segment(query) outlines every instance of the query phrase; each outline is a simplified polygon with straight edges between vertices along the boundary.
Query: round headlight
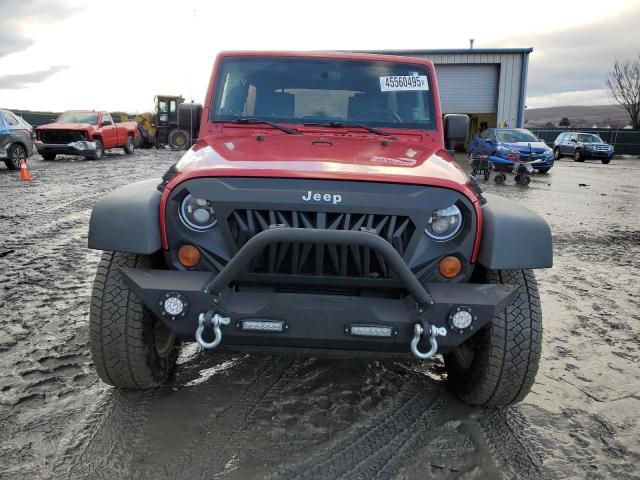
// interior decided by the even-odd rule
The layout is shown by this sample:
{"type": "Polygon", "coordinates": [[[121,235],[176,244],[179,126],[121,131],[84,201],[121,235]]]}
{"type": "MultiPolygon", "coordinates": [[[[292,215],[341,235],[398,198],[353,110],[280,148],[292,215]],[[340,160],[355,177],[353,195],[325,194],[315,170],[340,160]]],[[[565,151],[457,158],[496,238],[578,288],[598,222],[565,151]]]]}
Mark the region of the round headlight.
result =
{"type": "Polygon", "coordinates": [[[180,217],[185,226],[193,230],[200,231],[208,230],[216,224],[217,220],[215,213],[211,204],[208,200],[195,197],[192,195],[187,195],[182,202],[180,208],[180,217]]]}
{"type": "Polygon", "coordinates": [[[436,241],[445,241],[451,239],[458,233],[462,225],[462,215],[459,209],[455,204],[445,209],[436,210],[432,212],[427,222],[425,233],[436,241]]]}

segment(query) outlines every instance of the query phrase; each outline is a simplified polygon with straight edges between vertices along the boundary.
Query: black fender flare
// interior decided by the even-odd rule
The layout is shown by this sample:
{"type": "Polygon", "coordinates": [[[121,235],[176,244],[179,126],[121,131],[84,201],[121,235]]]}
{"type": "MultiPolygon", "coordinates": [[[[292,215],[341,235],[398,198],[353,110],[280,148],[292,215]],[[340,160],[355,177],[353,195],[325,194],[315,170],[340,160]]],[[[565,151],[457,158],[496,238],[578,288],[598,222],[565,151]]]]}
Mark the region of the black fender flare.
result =
{"type": "Polygon", "coordinates": [[[139,182],[122,187],[112,192],[97,202],[92,211],[89,226],[88,245],[90,249],[133,253],[149,255],[161,249],[160,217],[160,209],[161,193],[157,190],[158,180],[152,179],[139,182]]]}
{"type": "Polygon", "coordinates": [[[478,263],[489,269],[522,269],[551,268],[553,263],[553,250],[551,230],[546,221],[539,215],[516,202],[500,196],[484,193],[487,203],[482,206],[483,220],[482,234],[480,244],[478,263]]]}

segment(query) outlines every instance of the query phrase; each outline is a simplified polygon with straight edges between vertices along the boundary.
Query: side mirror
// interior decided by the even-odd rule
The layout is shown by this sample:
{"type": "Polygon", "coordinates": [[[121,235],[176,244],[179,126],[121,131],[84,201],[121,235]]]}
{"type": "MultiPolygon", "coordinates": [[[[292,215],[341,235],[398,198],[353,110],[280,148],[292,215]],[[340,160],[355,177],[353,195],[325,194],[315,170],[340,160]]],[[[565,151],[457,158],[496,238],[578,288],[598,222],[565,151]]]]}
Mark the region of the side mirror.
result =
{"type": "Polygon", "coordinates": [[[466,141],[469,133],[470,118],[466,115],[458,114],[448,114],[444,116],[444,134],[446,145],[451,146],[457,142],[466,141]]]}

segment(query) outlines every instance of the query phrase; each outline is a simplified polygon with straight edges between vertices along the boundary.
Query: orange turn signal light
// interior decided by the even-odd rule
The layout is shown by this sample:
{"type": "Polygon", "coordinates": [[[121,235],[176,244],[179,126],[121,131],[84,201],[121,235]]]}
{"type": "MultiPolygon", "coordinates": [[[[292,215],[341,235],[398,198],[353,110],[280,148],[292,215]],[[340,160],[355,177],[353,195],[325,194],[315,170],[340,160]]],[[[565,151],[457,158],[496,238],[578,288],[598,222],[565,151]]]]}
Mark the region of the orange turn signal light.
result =
{"type": "Polygon", "coordinates": [[[455,277],[460,274],[462,270],[462,266],[461,262],[457,257],[453,256],[446,256],[440,260],[438,268],[440,275],[445,278],[450,279],[455,277]]]}
{"type": "Polygon", "coordinates": [[[186,244],[181,246],[178,250],[177,256],[179,263],[183,266],[187,268],[191,268],[195,267],[199,263],[201,259],[201,255],[199,250],[195,246],[188,244],[186,244]]]}

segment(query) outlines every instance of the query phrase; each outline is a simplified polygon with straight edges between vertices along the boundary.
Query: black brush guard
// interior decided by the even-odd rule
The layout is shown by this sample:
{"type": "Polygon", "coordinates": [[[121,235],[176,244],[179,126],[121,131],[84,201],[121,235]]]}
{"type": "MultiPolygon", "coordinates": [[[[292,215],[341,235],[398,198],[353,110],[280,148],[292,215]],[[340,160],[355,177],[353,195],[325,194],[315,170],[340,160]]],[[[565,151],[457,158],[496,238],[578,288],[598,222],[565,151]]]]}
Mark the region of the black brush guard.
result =
{"type": "MultiPolygon", "coordinates": [[[[444,353],[462,343],[490,321],[497,311],[509,304],[516,292],[502,285],[438,283],[421,284],[392,245],[377,235],[363,231],[341,231],[274,227],[253,236],[216,276],[206,272],[187,272],[168,270],[123,269],[125,280],[151,311],[183,340],[194,340],[200,314],[219,315],[231,320],[229,325],[222,327],[223,338],[219,348],[242,350],[292,350],[309,354],[330,351],[335,352],[364,353],[371,356],[409,356],[415,325],[419,324],[429,333],[431,325],[445,328],[448,335],[438,338],[438,353],[444,353]],[[409,294],[403,298],[386,298],[351,295],[282,292],[257,288],[238,289],[230,286],[267,245],[283,242],[346,245],[354,245],[373,249],[381,255],[409,294]],[[350,326],[387,326],[394,332],[388,337],[353,336],[350,326]],[[283,321],[283,332],[242,330],[243,321],[283,321]],[[463,330],[452,328],[449,317],[460,308],[469,310],[474,318],[471,326],[463,330]],[[177,316],[170,316],[164,309],[164,300],[171,296],[178,296],[185,302],[185,310],[177,316]]],[[[428,350],[428,336],[424,335],[422,351],[428,350]]]]}

